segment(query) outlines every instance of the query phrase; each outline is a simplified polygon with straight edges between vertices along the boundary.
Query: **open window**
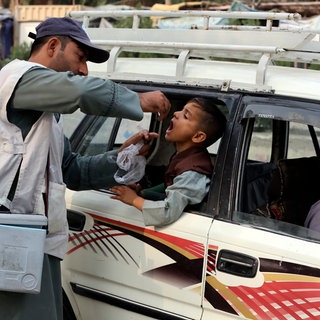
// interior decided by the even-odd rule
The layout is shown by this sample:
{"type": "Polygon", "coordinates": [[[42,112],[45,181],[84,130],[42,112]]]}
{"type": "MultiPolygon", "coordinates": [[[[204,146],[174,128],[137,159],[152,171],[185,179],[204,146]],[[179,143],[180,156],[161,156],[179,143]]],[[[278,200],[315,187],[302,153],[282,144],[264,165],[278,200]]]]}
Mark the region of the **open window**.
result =
{"type": "MultiPolygon", "coordinates": [[[[165,170],[171,157],[175,153],[175,148],[174,144],[165,140],[165,133],[169,125],[174,112],[182,109],[188,100],[196,95],[184,94],[180,91],[179,94],[168,96],[171,103],[171,108],[169,116],[161,122],[158,121],[156,116],[149,113],[145,114],[143,120],[139,122],[130,120],[107,117],[86,115],[83,119],[83,114],[74,115],[64,115],[65,121],[68,127],[67,131],[71,141],[73,151],[85,156],[90,156],[117,149],[131,136],[142,129],[158,132],[161,137],[153,141],[148,158],[144,178],[139,182],[143,188],[147,188],[163,183],[165,170]],[[73,123],[77,122],[77,126],[73,123]]],[[[211,98],[228,118],[229,109],[225,102],[217,98],[199,94],[205,98],[211,98]]],[[[220,139],[208,148],[213,164],[215,164],[221,140],[220,139]]],[[[204,206],[201,205],[192,207],[192,211],[204,211],[204,206]]]]}
{"type": "MultiPolygon", "coordinates": [[[[113,149],[117,149],[125,140],[135,133],[143,129],[150,130],[151,118],[151,114],[145,114],[144,118],[140,121],[134,121],[126,119],[121,119],[109,117],[95,116],[87,116],[82,118],[82,122],[78,121],[78,127],[73,132],[71,136],[73,150],[82,155],[93,155],[105,152],[113,149]]],[[[64,115],[65,118],[69,120],[69,117],[75,117],[72,115],[64,115]]],[[[66,121],[69,123],[73,121],[66,121]]],[[[69,132],[70,128],[66,131],[69,132]]]]}
{"type": "Polygon", "coordinates": [[[308,106],[290,105],[292,106],[265,104],[258,104],[247,105],[242,121],[244,136],[244,141],[241,159],[243,173],[239,180],[239,203],[240,211],[254,215],[302,226],[312,204],[320,199],[320,192],[319,183],[320,179],[319,124],[319,118],[316,113],[313,105],[308,106]]]}

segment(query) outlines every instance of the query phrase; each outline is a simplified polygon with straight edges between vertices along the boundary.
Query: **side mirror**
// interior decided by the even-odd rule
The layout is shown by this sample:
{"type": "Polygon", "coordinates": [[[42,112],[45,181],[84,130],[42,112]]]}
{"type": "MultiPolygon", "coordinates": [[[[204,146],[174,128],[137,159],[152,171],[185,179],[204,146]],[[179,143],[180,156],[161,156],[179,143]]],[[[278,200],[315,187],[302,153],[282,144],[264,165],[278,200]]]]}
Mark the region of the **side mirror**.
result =
{"type": "Polygon", "coordinates": [[[67,218],[69,226],[69,230],[72,231],[80,232],[83,231],[84,228],[86,223],[86,218],[85,214],[82,213],[77,211],[67,209],[67,218]]]}

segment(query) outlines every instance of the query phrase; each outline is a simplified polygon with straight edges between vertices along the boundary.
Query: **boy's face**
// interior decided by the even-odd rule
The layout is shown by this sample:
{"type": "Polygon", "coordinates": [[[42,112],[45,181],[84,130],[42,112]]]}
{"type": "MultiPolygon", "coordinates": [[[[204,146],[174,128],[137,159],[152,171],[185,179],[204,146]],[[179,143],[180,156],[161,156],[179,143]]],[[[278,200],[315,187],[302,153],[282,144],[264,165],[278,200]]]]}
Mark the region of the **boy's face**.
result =
{"type": "Polygon", "coordinates": [[[176,143],[177,151],[182,151],[196,144],[198,140],[197,136],[200,134],[205,134],[199,130],[199,124],[201,123],[203,111],[194,103],[191,102],[186,104],[183,109],[183,110],[175,112],[168,128],[165,136],[166,140],[172,142],[176,143]]]}

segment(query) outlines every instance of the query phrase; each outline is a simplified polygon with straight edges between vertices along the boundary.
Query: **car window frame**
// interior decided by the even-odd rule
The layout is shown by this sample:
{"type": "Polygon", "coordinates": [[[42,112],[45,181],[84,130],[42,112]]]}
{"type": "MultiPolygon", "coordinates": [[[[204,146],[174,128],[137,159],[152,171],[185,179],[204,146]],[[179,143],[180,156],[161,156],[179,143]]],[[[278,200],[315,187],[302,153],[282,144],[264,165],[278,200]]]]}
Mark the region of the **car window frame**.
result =
{"type": "MultiPolygon", "coordinates": [[[[138,84],[128,82],[124,82],[120,84],[136,92],[142,92],[154,90],[160,90],[167,96],[177,99],[190,98],[196,96],[204,97],[222,101],[227,107],[229,114],[227,124],[227,128],[223,136],[217,149],[217,154],[214,172],[211,179],[211,184],[207,199],[206,205],[193,208],[191,212],[205,216],[214,217],[219,209],[219,206],[214,205],[221,190],[221,185],[222,177],[220,173],[222,167],[224,167],[225,159],[225,154],[235,118],[238,112],[237,108],[240,100],[241,94],[228,92],[223,92],[206,88],[193,88],[186,86],[157,85],[151,86],[147,83],[142,83],[138,84]]],[[[80,122],[78,126],[70,137],[71,146],[73,151],[76,152],[81,142],[83,133],[91,126],[98,116],[86,115],[84,119],[80,122]]],[[[119,119],[118,127],[113,128],[115,129],[113,137],[110,141],[108,149],[111,150],[114,148],[114,144],[121,119],[119,119]]],[[[150,130],[157,131],[161,123],[153,117],[151,121],[151,126],[150,130]]],[[[152,148],[156,146],[156,142],[153,143],[152,148]]]]}
{"type": "MultiPolygon", "coordinates": [[[[279,100],[281,106],[286,105],[293,105],[292,110],[298,111],[305,116],[303,118],[299,117],[299,112],[294,116],[289,116],[284,114],[282,120],[289,120],[307,125],[316,124],[320,129],[320,112],[316,102],[304,100],[294,101],[285,97],[282,99],[269,97],[261,98],[263,97],[246,96],[241,102],[243,108],[239,108],[238,120],[236,124],[237,130],[237,134],[233,133],[233,139],[235,140],[231,145],[238,147],[238,152],[235,153],[234,160],[234,167],[232,171],[228,176],[224,174],[225,179],[224,183],[230,188],[229,197],[225,202],[224,210],[214,217],[220,220],[228,221],[232,223],[249,224],[253,227],[262,229],[292,237],[301,238],[304,240],[320,242],[320,233],[311,231],[304,227],[285,222],[280,220],[269,222],[270,218],[255,216],[249,213],[242,212],[240,208],[242,182],[249,146],[246,140],[250,141],[254,123],[249,121],[259,115],[262,106],[276,103],[276,105],[267,108],[268,112],[279,110],[279,100]],[[246,126],[243,126],[243,119],[248,119],[246,126]],[[256,109],[251,106],[258,106],[256,109]],[[257,105],[256,100],[260,100],[257,105]],[[247,124],[252,123],[251,127],[247,124]],[[229,179],[229,183],[225,182],[229,179]],[[228,201],[228,206],[225,205],[228,201]]],[[[229,149],[227,153],[232,153],[236,149],[229,149]]],[[[289,128],[284,128],[285,132],[289,128]]]]}

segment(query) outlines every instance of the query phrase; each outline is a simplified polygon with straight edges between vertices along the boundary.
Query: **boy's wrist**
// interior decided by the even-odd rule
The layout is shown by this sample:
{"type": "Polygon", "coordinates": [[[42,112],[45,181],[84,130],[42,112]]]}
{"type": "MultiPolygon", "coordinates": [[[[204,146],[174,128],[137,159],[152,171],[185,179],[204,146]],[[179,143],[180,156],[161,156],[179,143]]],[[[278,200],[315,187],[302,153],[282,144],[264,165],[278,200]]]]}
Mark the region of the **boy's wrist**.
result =
{"type": "Polygon", "coordinates": [[[132,204],[135,207],[141,211],[142,211],[143,203],[144,203],[144,199],[141,197],[137,196],[137,197],[133,199],[132,204]]]}

